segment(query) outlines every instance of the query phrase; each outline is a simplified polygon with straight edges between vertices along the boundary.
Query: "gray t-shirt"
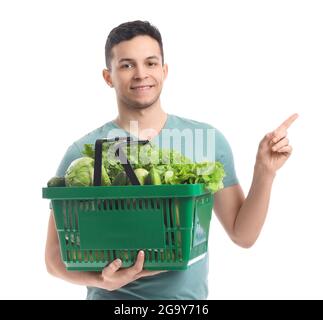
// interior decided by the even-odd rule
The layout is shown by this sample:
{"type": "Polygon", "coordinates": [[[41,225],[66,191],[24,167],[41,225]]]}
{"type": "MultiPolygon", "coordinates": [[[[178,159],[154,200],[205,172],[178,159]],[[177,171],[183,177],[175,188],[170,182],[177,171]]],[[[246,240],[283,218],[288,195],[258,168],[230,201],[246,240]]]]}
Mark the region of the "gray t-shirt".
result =
{"type": "MultiPolygon", "coordinates": [[[[144,299],[147,300],[164,300],[175,299],[184,300],[207,299],[208,293],[208,285],[207,281],[208,273],[208,254],[204,258],[190,265],[188,269],[184,271],[169,271],[153,276],[139,279],[115,291],[108,291],[101,289],[92,287],[88,287],[87,299],[128,300],[144,299]]],[[[200,161],[205,160],[222,162],[226,173],[223,183],[227,187],[238,183],[234,167],[234,163],[231,149],[227,141],[220,131],[207,124],[169,114],[163,128],[159,134],[153,138],[151,142],[162,148],[167,147],[181,152],[190,158],[194,161],[200,161]],[[187,142],[180,143],[182,138],[187,142]],[[180,135],[181,139],[175,139],[180,135]],[[171,141],[170,146],[167,141],[171,141]]],[[[112,120],[101,127],[91,132],[75,142],[68,148],[57,170],[57,176],[64,176],[66,170],[73,160],[82,156],[83,145],[87,143],[94,144],[97,139],[104,138],[111,138],[121,131],[126,135],[130,133],[120,129],[112,120]]]]}

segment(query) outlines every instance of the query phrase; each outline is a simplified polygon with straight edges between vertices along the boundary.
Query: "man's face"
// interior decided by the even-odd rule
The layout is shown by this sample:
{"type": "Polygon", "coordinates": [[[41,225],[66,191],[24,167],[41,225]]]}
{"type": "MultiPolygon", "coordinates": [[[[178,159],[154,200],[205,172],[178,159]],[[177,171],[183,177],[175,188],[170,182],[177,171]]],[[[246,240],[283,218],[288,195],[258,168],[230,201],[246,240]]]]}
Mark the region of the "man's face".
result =
{"type": "Polygon", "coordinates": [[[167,65],[162,66],[162,57],[158,42],[154,39],[148,36],[137,36],[130,40],[122,42],[112,48],[112,57],[110,70],[104,70],[103,73],[105,79],[109,86],[115,88],[118,100],[123,104],[131,108],[142,109],[149,107],[158,101],[163,86],[163,82],[167,75],[167,65]]]}

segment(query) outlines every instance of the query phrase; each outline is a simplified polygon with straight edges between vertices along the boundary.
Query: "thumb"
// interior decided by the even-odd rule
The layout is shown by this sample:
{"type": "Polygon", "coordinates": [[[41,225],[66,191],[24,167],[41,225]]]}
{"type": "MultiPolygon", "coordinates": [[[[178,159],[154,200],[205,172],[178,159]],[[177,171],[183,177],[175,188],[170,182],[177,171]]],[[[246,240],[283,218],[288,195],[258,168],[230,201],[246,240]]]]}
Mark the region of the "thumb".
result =
{"type": "Polygon", "coordinates": [[[269,132],[271,133],[267,133],[260,142],[259,145],[261,147],[263,147],[269,145],[272,141],[272,140],[274,137],[274,132],[269,132]]]}
{"type": "Polygon", "coordinates": [[[267,133],[264,138],[263,140],[265,141],[269,141],[268,142],[272,139],[273,139],[275,135],[274,136],[274,132],[269,132],[271,133],[267,133]]]}
{"type": "Polygon", "coordinates": [[[269,149],[272,142],[272,140],[274,136],[274,133],[272,132],[268,133],[267,133],[259,143],[258,150],[258,152],[262,152],[269,149]]]}

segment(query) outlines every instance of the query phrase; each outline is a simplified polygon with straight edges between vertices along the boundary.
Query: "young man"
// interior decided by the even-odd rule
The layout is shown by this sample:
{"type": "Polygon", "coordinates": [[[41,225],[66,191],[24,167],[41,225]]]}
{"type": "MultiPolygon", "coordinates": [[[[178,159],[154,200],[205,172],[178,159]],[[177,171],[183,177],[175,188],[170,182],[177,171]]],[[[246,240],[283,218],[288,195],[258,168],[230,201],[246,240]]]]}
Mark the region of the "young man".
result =
{"type": "MultiPolygon", "coordinates": [[[[168,68],[164,61],[162,41],[159,31],[147,22],[133,21],[121,25],[112,30],[108,37],[105,48],[107,69],[103,70],[103,78],[109,86],[115,89],[118,109],[118,117],[88,134],[70,146],[58,169],[57,175],[63,176],[70,163],[75,159],[82,156],[81,151],[84,143],[94,143],[97,138],[106,138],[114,130],[121,130],[129,135],[131,121],[136,121],[138,126],[136,136],[142,139],[148,139],[158,144],[165,130],[200,130],[204,133],[211,128],[214,134],[211,147],[215,147],[213,157],[223,163],[226,173],[224,188],[214,195],[214,211],[231,239],[238,245],[245,248],[252,246],[256,240],[264,223],[268,207],[272,185],[276,172],[291,155],[292,149],[287,138],[287,129],[298,116],[293,115],[274,131],[265,135],[259,145],[251,188],[246,198],[239,184],[235,173],[232,153],[229,144],[221,133],[210,125],[168,114],[161,107],[160,96],[164,81],[167,76],[168,68]]],[[[67,272],[61,260],[58,239],[52,211],[49,222],[46,250],[46,265],[49,273],[72,283],[88,286],[88,299],[207,299],[208,256],[190,266],[188,270],[163,272],[143,270],[144,254],[140,252],[134,265],[128,268],[122,268],[121,261],[116,260],[108,265],[101,273],[89,272],[67,272]]],[[[194,149],[198,147],[192,140],[189,146],[194,149]]]]}

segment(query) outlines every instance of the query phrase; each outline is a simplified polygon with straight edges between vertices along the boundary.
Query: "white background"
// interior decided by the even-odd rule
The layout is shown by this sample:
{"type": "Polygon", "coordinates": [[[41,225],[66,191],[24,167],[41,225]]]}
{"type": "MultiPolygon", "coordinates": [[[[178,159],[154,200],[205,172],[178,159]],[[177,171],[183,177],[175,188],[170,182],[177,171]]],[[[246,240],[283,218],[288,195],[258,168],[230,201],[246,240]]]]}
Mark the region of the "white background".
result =
{"type": "Polygon", "coordinates": [[[122,22],[139,19],[149,21],[158,27],[164,39],[165,60],[169,65],[169,77],[166,81],[162,97],[162,105],[167,112],[212,124],[222,131],[229,141],[234,153],[237,173],[245,193],[249,190],[258,143],[264,134],[272,130],[291,114],[298,111],[300,117],[289,130],[289,137],[295,153],[278,173],[274,183],[268,217],[258,242],[248,250],[240,248],[232,243],[214,216],[211,226],[210,245],[209,299],[323,299],[323,256],[322,163],[322,152],[323,60],[323,1],[276,1],[130,1],[13,1],[0,2],[0,48],[1,176],[0,299],[85,299],[85,289],[54,278],[45,272],[44,251],[49,210],[48,201],[41,199],[41,189],[55,172],[59,162],[69,144],[115,117],[117,112],[114,91],[107,87],[101,75],[104,64],[104,45],[109,31],[122,22]]]}

